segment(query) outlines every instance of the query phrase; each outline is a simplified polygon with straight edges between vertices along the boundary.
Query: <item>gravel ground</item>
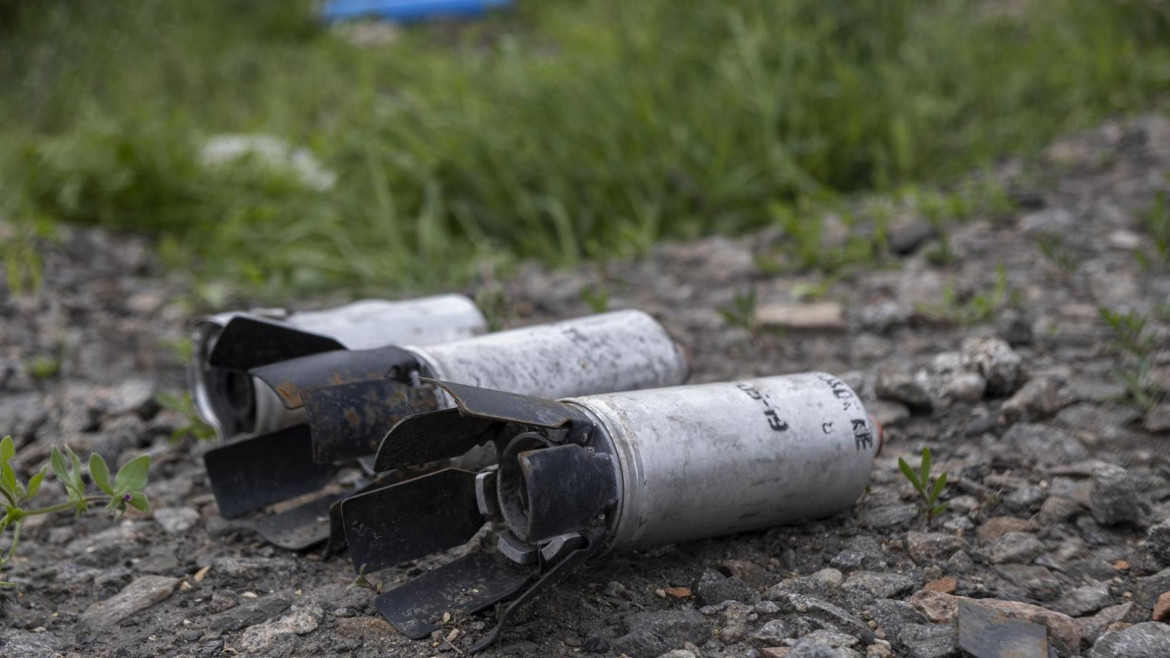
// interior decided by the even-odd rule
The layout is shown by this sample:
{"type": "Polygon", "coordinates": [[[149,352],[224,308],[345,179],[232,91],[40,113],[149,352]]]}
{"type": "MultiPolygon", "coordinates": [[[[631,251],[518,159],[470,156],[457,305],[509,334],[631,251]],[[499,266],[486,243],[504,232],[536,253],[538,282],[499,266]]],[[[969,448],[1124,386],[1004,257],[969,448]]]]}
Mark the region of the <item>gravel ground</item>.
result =
{"type": "MultiPolygon", "coordinates": [[[[1170,429],[1170,404],[1139,406],[1111,376],[1113,369],[1136,370],[1135,359],[1098,314],[1100,306],[1150,317],[1141,346],[1150,379],[1170,389],[1170,333],[1167,329],[1170,270],[1138,257],[1150,247],[1139,217],[1169,185],[1170,119],[1152,117],[1113,123],[1053,145],[1037,164],[1005,163],[994,170],[1019,207],[1007,216],[976,218],[947,228],[951,260],[943,261],[929,225],[909,210],[895,218],[888,253],[868,271],[833,280],[765,274],[756,255],[786,238],[777,232],[656,247],[645,259],[563,270],[525,267],[502,285],[507,326],[588,314],[582,290],[605,283],[611,308],[638,307],[653,313],[692,352],[697,382],[818,369],[836,373],[852,384],[886,427],[886,447],[874,470],[871,490],[852,510],[829,520],[614,556],[591,563],[539,600],[485,656],[622,655],[638,658],[744,656],[959,656],[956,611],[965,596],[1012,617],[1046,625],[1051,645],[1060,656],[1167,656],[1170,646],[1170,581],[1170,526],[1157,526],[1170,508],[1170,470],[1164,448],[1170,429]],[[949,508],[928,528],[896,463],[928,447],[952,480],[943,495],[949,508]],[[729,324],[721,313],[754,283],[762,326],[753,331],[729,324]],[[983,313],[999,290],[1003,308],[983,313]],[[816,304],[800,300],[811,291],[823,292],[816,304]]],[[[31,519],[6,578],[23,586],[2,595],[0,653],[6,656],[460,655],[492,621],[491,613],[453,621],[432,641],[409,642],[375,614],[369,590],[352,587],[348,562],[285,552],[264,544],[247,523],[219,518],[200,460],[209,445],[169,437],[185,420],[153,402],[155,392],[183,389],[180,344],[191,316],[189,281],[160,271],[146,240],[75,227],[45,246],[45,289],[34,300],[0,296],[0,431],[18,439],[17,465],[28,474],[47,461],[49,445],[63,443],[120,463],[147,451],[156,459],[148,491],[156,512],[117,520],[95,513],[74,522],[67,514],[31,519]],[[29,366],[40,356],[61,363],[57,374],[29,366]]],[[[377,574],[386,587],[418,574],[424,563],[377,574]]],[[[825,242],[843,239],[830,221],[825,242]]],[[[54,482],[44,498],[63,498],[54,482]]]]}

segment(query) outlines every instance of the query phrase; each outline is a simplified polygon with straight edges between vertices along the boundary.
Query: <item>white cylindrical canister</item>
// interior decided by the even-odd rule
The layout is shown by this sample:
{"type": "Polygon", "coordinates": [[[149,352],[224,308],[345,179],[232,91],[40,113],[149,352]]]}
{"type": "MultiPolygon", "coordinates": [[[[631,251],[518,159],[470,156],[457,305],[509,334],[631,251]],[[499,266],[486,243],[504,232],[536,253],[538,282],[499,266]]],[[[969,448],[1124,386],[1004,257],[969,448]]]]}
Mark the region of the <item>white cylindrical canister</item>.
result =
{"type": "Polygon", "coordinates": [[[208,359],[224,327],[235,317],[244,316],[277,322],[292,328],[332,338],[347,349],[355,350],[402,344],[428,345],[471,337],[486,330],[487,324],[482,313],[472,300],[463,295],[446,294],[421,299],[398,301],[364,300],[331,309],[291,313],[282,309],[259,309],[247,312],[232,311],[198,318],[194,323],[193,340],[193,362],[189,370],[189,382],[196,411],[225,439],[240,433],[260,434],[304,422],[304,410],[283,408],[273,391],[246,373],[209,366],[208,359]]]}
{"type": "Polygon", "coordinates": [[[681,384],[690,372],[686,355],[658,322],[642,311],[624,310],[491,334],[437,346],[407,348],[424,363],[424,376],[512,393],[553,399],[603,392],[632,390],[681,384]]]}
{"type": "Polygon", "coordinates": [[[850,507],[865,490],[880,442],[879,433],[856,394],[840,380],[822,372],[721,383],[592,396],[565,400],[586,410],[606,430],[618,472],[618,504],[607,550],[624,550],[662,545],[826,517],[850,507]]]}

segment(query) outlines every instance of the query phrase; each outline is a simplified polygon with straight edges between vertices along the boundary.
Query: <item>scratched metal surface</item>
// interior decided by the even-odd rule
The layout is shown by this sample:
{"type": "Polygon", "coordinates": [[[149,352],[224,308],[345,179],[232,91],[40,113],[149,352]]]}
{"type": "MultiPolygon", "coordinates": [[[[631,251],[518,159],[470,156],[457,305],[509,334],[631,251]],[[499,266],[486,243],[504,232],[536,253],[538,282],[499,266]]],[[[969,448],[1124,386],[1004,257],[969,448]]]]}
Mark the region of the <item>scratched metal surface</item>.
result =
{"type": "Polygon", "coordinates": [[[660,324],[644,312],[631,310],[603,314],[487,335],[451,344],[411,349],[427,364],[428,375],[436,379],[521,394],[552,398],[676,385],[686,380],[689,369],[685,355],[660,324]]]}
{"type": "Polygon", "coordinates": [[[878,445],[876,434],[858,397],[843,382],[823,372],[658,390],[593,396],[572,400],[599,418],[613,441],[623,471],[618,526],[610,550],[648,547],[825,517],[851,507],[866,488],[878,445]]]}

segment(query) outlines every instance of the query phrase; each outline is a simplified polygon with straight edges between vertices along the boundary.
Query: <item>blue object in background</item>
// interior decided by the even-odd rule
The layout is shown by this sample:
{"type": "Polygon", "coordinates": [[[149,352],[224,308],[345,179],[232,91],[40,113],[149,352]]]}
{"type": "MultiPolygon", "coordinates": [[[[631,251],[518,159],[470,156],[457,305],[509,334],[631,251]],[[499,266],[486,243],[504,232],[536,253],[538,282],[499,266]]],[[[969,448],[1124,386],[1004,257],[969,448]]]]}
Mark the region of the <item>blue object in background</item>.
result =
{"type": "Polygon", "coordinates": [[[376,17],[401,23],[419,22],[444,18],[473,18],[482,16],[492,9],[505,7],[511,4],[511,0],[328,0],[322,10],[323,19],[330,22],[342,20],[369,17],[376,17]]]}

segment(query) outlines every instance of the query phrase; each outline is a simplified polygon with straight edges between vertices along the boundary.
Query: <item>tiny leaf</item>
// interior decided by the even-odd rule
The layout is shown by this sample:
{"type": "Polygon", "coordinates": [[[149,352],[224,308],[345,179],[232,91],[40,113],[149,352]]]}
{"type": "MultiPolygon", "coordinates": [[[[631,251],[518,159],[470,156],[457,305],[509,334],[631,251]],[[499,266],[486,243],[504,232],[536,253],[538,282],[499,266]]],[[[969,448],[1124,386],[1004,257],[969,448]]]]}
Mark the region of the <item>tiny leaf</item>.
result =
{"type": "Polygon", "coordinates": [[[0,462],[7,463],[15,454],[15,447],[13,439],[9,436],[5,436],[0,442],[0,462]]]}
{"type": "Polygon", "coordinates": [[[92,479],[102,491],[111,496],[115,495],[114,489],[110,483],[109,469],[103,457],[99,454],[95,452],[90,455],[89,465],[90,473],[92,479]]]}
{"type": "Polygon", "coordinates": [[[15,499],[18,500],[23,497],[23,492],[16,479],[14,471],[10,465],[5,461],[0,462],[0,486],[15,499]]]}
{"type": "Polygon", "coordinates": [[[923,489],[929,486],[929,476],[932,465],[932,458],[929,448],[923,448],[922,457],[920,467],[920,480],[923,489]]]}
{"type": "Polygon", "coordinates": [[[921,491],[922,487],[919,483],[916,475],[913,470],[905,460],[899,457],[899,468],[903,474],[917,490],[921,491]]]}
{"type": "Polygon", "coordinates": [[[115,477],[114,488],[115,494],[139,492],[146,486],[151,459],[150,455],[141,455],[122,466],[115,477]]]}
{"type": "Polygon", "coordinates": [[[47,472],[47,466],[43,466],[38,473],[33,476],[29,481],[27,491],[27,498],[31,498],[35,497],[44,478],[47,472]]]}
{"type": "Polygon", "coordinates": [[[947,482],[947,473],[943,472],[935,482],[929,497],[929,501],[932,505],[937,500],[945,487],[947,482]]]}
{"type": "Polygon", "coordinates": [[[931,509],[931,517],[937,516],[946,510],[948,504],[942,503],[931,509]]]}
{"type": "Polygon", "coordinates": [[[69,481],[67,463],[64,456],[60,450],[54,445],[51,451],[51,461],[52,470],[55,475],[62,483],[68,487],[69,481]]]}
{"type": "Polygon", "coordinates": [[[151,506],[148,499],[145,494],[140,491],[131,494],[131,497],[127,504],[142,512],[147,513],[151,513],[151,506]]]}

